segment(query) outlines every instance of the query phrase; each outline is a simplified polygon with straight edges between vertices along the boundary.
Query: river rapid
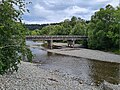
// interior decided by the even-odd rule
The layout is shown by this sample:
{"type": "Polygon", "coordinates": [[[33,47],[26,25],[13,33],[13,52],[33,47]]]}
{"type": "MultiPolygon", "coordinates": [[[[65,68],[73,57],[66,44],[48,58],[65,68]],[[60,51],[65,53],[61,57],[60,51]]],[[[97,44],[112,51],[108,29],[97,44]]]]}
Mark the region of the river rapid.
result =
{"type": "Polygon", "coordinates": [[[38,63],[38,66],[47,70],[53,71],[57,71],[64,75],[64,74],[68,74],[70,76],[75,80],[79,80],[83,82],[81,83],[85,83],[85,84],[98,86],[105,81],[112,84],[116,85],[120,84],[120,64],[116,63],[107,62],[91,60],[83,58],[78,58],[69,56],[61,55],[60,55],[53,53],[48,52],[44,49],[42,48],[45,48],[41,46],[42,42],[40,42],[26,41],[26,43],[30,48],[34,56],[33,62],[36,63],[38,63]]]}

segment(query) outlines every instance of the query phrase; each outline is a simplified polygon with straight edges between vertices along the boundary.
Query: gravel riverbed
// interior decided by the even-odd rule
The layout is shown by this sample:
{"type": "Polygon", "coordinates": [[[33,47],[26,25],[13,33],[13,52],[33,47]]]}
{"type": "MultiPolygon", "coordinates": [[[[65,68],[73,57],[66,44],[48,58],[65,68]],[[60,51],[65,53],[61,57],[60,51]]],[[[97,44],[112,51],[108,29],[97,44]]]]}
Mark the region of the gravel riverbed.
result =
{"type": "Polygon", "coordinates": [[[101,89],[95,86],[83,84],[81,83],[83,82],[76,79],[73,77],[71,77],[67,74],[63,74],[61,73],[57,70],[53,71],[49,70],[46,70],[42,68],[40,68],[38,64],[36,64],[25,62],[21,62],[20,66],[19,64],[19,68],[18,72],[14,72],[11,76],[10,74],[8,75],[0,76],[0,90],[101,90],[101,89]]]}

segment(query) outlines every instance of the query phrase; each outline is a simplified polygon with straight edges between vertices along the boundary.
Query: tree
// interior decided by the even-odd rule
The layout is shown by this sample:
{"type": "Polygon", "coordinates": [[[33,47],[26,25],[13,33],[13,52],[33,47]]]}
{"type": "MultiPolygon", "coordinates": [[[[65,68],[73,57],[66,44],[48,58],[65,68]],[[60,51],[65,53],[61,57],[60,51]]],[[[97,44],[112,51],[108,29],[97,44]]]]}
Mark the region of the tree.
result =
{"type": "Polygon", "coordinates": [[[30,51],[26,46],[25,41],[25,29],[21,22],[21,17],[23,14],[25,10],[25,4],[24,0],[5,0],[5,1],[3,0],[1,4],[0,5],[0,74],[3,74],[8,72],[9,71],[11,72],[16,71],[18,70],[18,66],[17,66],[20,62],[20,61],[22,58],[22,56],[26,56],[30,61],[32,59],[32,55],[30,51]]]}
{"type": "Polygon", "coordinates": [[[119,42],[118,44],[120,36],[119,35],[119,26],[120,28],[118,21],[120,21],[120,19],[119,19],[120,17],[118,17],[117,17],[119,10],[115,8],[110,5],[108,5],[104,8],[101,8],[98,12],[94,12],[96,13],[91,17],[91,20],[88,27],[89,27],[88,35],[89,39],[89,40],[88,44],[89,48],[98,49],[103,49],[105,50],[119,48],[119,42]]]}
{"type": "Polygon", "coordinates": [[[69,35],[72,28],[70,24],[70,20],[69,19],[65,19],[63,23],[62,21],[61,28],[62,26],[61,35],[69,35]]]}
{"type": "Polygon", "coordinates": [[[77,20],[76,18],[76,23],[72,29],[71,30],[70,34],[73,35],[86,35],[86,34],[87,30],[86,32],[87,28],[86,29],[87,25],[85,21],[83,19],[79,18],[77,20]]]}
{"type": "Polygon", "coordinates": [[[75,24],[76,26],[77,21],[77,17],[73,16],[71,19],[71,25],[73,28],[75,24]]]}
{"type": "Polygon", "coordinates": [[[54,26],[50,25],[48,26],[43,27],[40,31],[40,35],[50,35],[51,31],[52,33],[53,27],[54,26]]]}
{"type": "Polygon", "coordinates": [[[53,29],[50,33],[50,35],[63,35],[63,27],[60,25],[55,25],[54,24],[53,29]]]}

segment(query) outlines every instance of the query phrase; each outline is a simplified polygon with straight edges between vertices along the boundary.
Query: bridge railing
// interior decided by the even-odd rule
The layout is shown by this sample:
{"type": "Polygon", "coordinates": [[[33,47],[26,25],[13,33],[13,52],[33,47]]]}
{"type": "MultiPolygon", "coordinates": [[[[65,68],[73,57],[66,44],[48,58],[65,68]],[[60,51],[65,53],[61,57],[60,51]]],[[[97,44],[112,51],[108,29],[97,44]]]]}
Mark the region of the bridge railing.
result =
{"type": "Polygon", "coordinates": [[[34,35],[30,36],[32,35],[28,35],[25,37],[86,37],[87,39],[87,36],[74,35],[48,35],[50,36],[46,35],[34,35]]]}
{"type": "Polygon", "coordinates": [[[42,35],[38,36],[39,35],[35,35],[33,36],[26,36],[26,39],[35,39],[33,40],[38,39],[47,40],[48,39],[61,40],[68,39],[66,40],[77,39],[87,39],[87,36],[73,35],[49,35],[51,36],[46,35],[42,35]]]}

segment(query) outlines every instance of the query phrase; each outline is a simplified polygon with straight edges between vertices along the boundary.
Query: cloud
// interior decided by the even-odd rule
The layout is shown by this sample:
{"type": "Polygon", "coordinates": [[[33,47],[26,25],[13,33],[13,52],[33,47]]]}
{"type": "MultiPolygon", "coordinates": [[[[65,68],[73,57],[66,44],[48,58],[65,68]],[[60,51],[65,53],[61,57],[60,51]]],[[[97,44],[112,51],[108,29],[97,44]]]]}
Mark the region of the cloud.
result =
{"type": "Polygon", "coordinates": [[[110,1],[111,0],[97,0],[95,1],[101,3],[102,1],[102,3],[110,1]]]}
{"type": "Polygon", "coordinates": [[[117,6],[119,1],[120,0],[28,0],[26,1],[31,1],[32,3],[32,4],[28,6],[29,11],[30,9],[30,13],[25,13],[25,15],[23,17],[24,20],[22,20],[26,23],[44,23],[59,22],[63,20],[68,18],[69,19],[73,16],[81,17],[82,18],[88,20],[90,19],[91,15],[93,15],[93,13],[101,8],[106,6],[108,4],[112,4],[110,5],[117,6]]]}

